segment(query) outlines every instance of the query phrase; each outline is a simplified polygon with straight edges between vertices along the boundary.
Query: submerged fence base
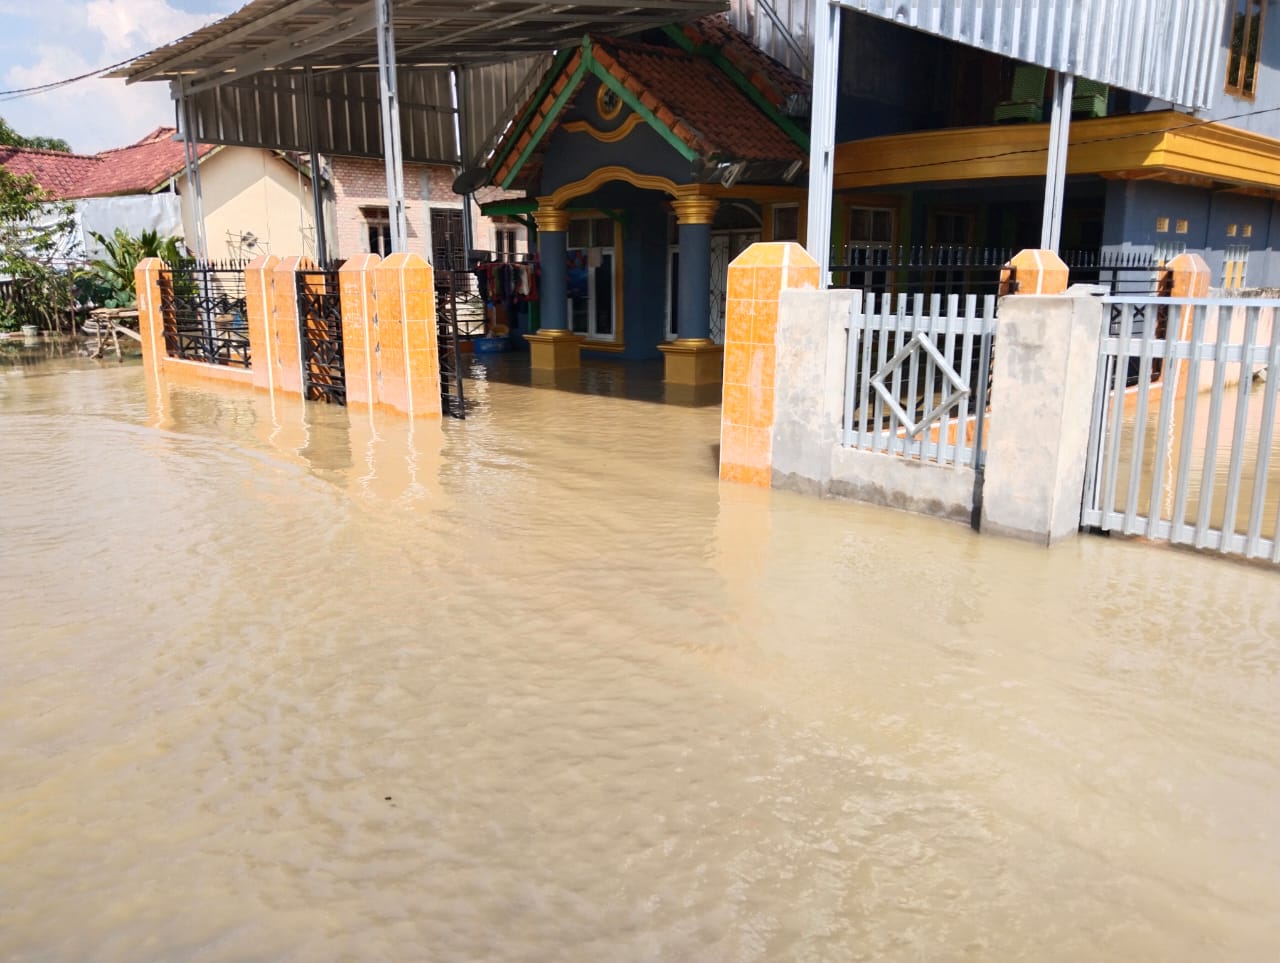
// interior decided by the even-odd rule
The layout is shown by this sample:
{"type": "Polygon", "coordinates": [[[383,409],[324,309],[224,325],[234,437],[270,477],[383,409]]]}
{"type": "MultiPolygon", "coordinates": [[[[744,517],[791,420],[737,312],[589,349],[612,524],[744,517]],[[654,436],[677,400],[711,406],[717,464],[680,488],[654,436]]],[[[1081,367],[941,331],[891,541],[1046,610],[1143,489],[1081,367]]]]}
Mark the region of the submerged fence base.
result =
{"type": "MultiPolygon", "coordinates": [[[[745,305],[730,301],[720,477],[825,495],[835,495],[976,524],[1006,534],[1047,544],[1077,530],[1088,433],[1092,377],[1104,311],[1090,289],[1065,293],[1067,269],[1051,252],[1024,252],[1012,260],[1019,287],[1037,294],[1004,297],[996,318],[993,301],[926,298],[863,301],[860,292],[783,290],[786,285],[754,283],[754,301],[745,305]],[[747,387],[746,405],[736,403],[730,391],[740,378],[747,387]],[[739,444],[737,417],[748,416],[746,446],[739,444]],[[744,310],[754,321],[749,327],[733,321],[744,310]],[[740,347],[735,334],[750,330],[752,340],[740,347]]],[[[798,247],[789,260],[808,257],[798,247]]],[[[730,267],[730,291],[738,265],[730,267]]]]}
{"type": "Polygon", "coordinates": [[[136,270],[144,364],[151,379],[215,381],[253,386],[272,393],[344,399],[347,403],[388,409],[412,417],[440,417],[441,403],[435,296],[432,267],[416,254],[395,254],[385,260],[367,254],[344,264],[335,281],[305,258],[261,256],[244,268],[243,297],[244,314],[233,331],[214,327],[215,318],[209,319],[212,345],[238,338],[239,350],[220,352],[243,361],[243,366],[209,363],[174,356],[185,342],[175,341],[174,299],[168,267],[158,258],[143,260],[136,270]],[[341,364],[341,391],[337,390],[337,364],[341,364]],[[317,306],[323,300],[325,317],[318,317],[317,306]],[[331,315],[337,306],[341,319],[331,315]]]}

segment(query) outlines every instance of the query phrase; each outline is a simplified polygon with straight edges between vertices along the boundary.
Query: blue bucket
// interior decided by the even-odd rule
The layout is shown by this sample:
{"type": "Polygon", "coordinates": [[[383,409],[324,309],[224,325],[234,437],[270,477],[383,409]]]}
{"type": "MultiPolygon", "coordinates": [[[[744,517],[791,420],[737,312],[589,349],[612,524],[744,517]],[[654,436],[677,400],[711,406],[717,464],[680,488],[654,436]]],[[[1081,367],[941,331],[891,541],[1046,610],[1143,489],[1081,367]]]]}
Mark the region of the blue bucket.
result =
{"type": "Polygon", "coordinates": [[[508,341],[506,337],[482,337],[473,340],[473,348],[475,353],[480,354],[488,354],[505,352],[508,348],[508,341]]]}

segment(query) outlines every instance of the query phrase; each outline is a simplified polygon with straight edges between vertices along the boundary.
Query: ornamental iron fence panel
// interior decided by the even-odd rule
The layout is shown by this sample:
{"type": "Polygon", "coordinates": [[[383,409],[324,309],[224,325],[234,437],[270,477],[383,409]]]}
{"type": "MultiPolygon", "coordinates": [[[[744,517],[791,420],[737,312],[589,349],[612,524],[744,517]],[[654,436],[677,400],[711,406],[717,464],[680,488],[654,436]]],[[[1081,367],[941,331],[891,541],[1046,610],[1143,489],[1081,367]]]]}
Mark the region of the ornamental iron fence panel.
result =
{"type": "Polygon", "coordinates": [[[232,367],[249,368],[251,360],[248,333],[244,275],[244,264],[239,262],[204,262],[184,261],[165,268],[159,275],[163,334],[167,355],[179,359],[232,367]]]}
{"type": "Polygon", "coordinates": [[[346,399],[342,319],[338,268],[336,264],[327,269],[304,269],[296,272],[296,284],[304,395],[309,400],[324,401],[345,405],[346,399]]]}

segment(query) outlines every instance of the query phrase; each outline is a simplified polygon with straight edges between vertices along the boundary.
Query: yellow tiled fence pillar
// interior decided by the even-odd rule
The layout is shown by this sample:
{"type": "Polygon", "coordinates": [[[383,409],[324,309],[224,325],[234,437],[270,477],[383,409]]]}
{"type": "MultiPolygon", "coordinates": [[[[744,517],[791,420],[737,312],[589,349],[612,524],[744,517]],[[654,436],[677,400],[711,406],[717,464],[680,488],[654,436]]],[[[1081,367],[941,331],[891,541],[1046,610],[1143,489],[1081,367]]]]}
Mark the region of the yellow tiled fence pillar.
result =
{"type": "Polygon", "coordinates": [[[1054,251],[1039,249],[1024,249],[1016,254],[1004,267],[1001,273],[1000,288],[1001,295],[1015,294],[1024,295],[1049,295],[1062,294],[1067,290],[1069,281],[1069,268],[1054,251]]]}
{"type": "Polygon", "coordinates": [[[373,266],[376,322],[364,330],[373,336],[372,348],[375,358],[371,391],[373,402],[413,417],[440,417],[441,401],[433,268],[418,254],[397,253],[373,266]]]}
{"type": "Polygon", "coordinates": [[[272,270],[273,297],[274,311],[267,332],[274,389],[301,395],[303,391],[303,368],[297,292],[297,271],[313,269],[313,263],[306,257],[290,256],[277,262],[272,270]]]}
{"type": "Polygon", "coordinates": [[[275,290],[275,271],[280,259],[270,255],[263,255],[252,260],[245,270],[246,316],[247,332],[250,345],[250,363],[254,386],[268,391],[276,389],[274,360],[275,290]]]}
{"type": "Polygon", "coordinates": [[[139,316],[139,326],[143,352],[144,369],[150,378],[155,379],[161,374],[163,359],[168,355],[164,339],[160,276],[167,267],[160,258],[151,257],[142,260],[135,266],[135,283],[139,316]]]}
{"type": "Polygon", "coordinates": [[[375,254],[362,254],[347,260],[339,270],[339,285],[342,325],[345,388],[347,405],[373,405],[377,403],[377,386],[380,374],[380,357],[377,351],[378,331],[376,284],[376,270],[382,260],[375,254]]]}
{"type": "Polygon", "coordinates": [[[773,425],[777,322],[781,291],[789,289],[817,289],[819,281],[818,263],[798,244],[790,241],[753,244],[730,264],[728,273],[720,461],[720,479],[770,487],[772,476],[772,454],[771,431],[773,425]]]}

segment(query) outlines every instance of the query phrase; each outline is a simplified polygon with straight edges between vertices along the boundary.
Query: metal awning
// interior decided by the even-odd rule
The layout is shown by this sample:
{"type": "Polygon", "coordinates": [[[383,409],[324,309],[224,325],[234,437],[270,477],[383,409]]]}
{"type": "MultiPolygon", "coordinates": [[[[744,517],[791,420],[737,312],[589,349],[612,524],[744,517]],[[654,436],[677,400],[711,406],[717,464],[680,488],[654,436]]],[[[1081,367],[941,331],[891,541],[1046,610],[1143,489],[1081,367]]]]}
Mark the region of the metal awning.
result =
{"type": "MultiPolygon", "coordinates": [[[[180,130],[187,141],[311,152],[314,166],[318,153],[384,158],[394,251],[404,250],[407,234],[404,206],[403,161],[474,166],[498,137],[552,50],[577,43],[588,33],[628,34],[727,10],[729,0],[592,0],[555,3],[521,0],[253,0],[234,13],[179,40],[137,58],[107,76],[133,82],[168,81],[179,106],[180,130]]],[[[317,253],[326,251],[317,191],[317,253]]]]}
{"type": "MultiPolygon", "coordinates": [[[[377,66],[375,4],[367,0],[253,0],[238,11],[175,42],[141,56],[107,76],[134,81],[178,80],[191,93],[234,81],[266,69],[311,67],[324,70],[377,66]]],[[[594,31],[618,36],[727,10],[727,0],[590,0],[586,2],[547,3],[534,0],[484,0],[475,4],[452,0],[395,0],[391,10],[398,63],[403,67],[494,63],[553,50],[594,31]]]]}

